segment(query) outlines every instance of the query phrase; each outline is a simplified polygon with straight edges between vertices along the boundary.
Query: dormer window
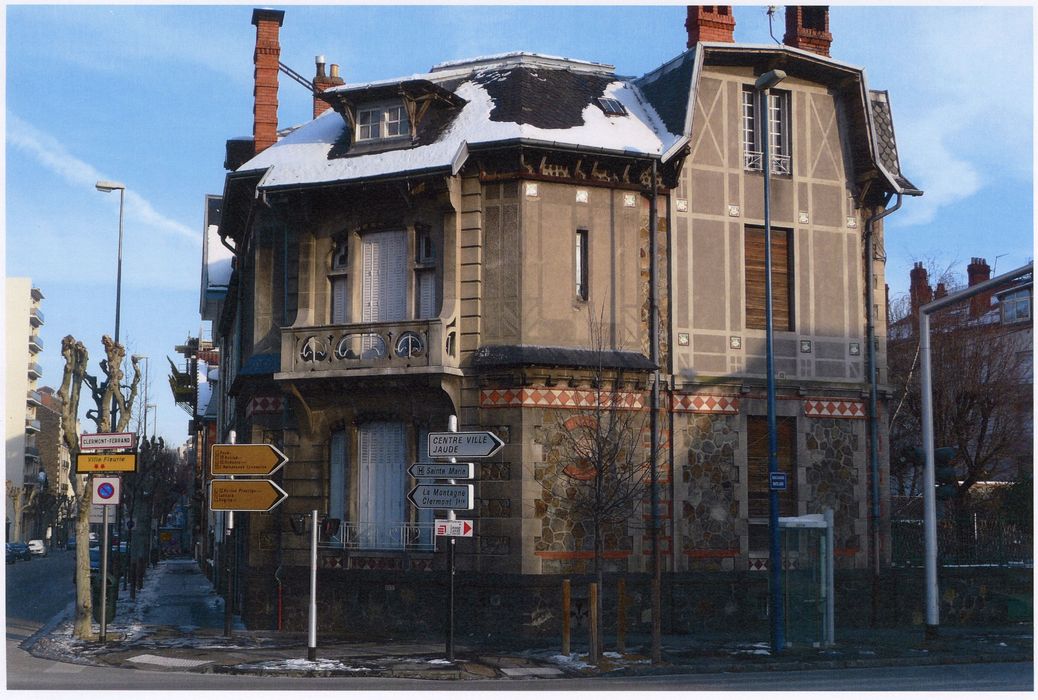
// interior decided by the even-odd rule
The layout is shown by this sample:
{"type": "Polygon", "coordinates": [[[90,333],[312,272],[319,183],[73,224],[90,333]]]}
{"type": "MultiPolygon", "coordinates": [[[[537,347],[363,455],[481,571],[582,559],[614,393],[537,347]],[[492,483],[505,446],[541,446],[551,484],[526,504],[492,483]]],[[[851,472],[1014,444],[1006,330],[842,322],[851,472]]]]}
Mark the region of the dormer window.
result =
{"type": "Polygon", "coordinates": [[[596,98],[596,102],[605,115],[610,116],[623,116],[627,115],[627,111],[623,104],[618,100],[613,98],[600,97],[596,98]]]}
{"type": "Polygon", "coordinates": [[[357,142],[363,142],[401,137],[410,135],[410,126],[406,110],[402,104],[398,103],[369,106],[358,109],[357,120],[356,138],[357,142]]]}

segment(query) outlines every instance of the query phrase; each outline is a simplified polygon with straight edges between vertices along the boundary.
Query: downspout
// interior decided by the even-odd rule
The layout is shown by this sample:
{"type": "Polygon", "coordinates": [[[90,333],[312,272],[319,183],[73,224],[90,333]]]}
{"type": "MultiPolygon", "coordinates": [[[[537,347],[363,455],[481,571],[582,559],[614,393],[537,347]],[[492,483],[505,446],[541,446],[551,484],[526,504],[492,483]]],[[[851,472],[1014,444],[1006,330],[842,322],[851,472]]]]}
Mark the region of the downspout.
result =
{"type": "Polygon", "coordinates": [[[872,545],[874,565],[874,574],[878,577],[880,570],[880,530],[879,525],[881,516],[878,441],[878,410],[875,325],[874,314],[874,275],[873,271],[874,253],[873,227],[874,223],[897,211],[902,205],[902,193],[898,192],[895,205],[868,218],[865,225],[864,240],[866,259],[866,323],[867,368],[869,385],[869,463],[872,486],[872,498],[871,521],[873,537],[872,545]]]}

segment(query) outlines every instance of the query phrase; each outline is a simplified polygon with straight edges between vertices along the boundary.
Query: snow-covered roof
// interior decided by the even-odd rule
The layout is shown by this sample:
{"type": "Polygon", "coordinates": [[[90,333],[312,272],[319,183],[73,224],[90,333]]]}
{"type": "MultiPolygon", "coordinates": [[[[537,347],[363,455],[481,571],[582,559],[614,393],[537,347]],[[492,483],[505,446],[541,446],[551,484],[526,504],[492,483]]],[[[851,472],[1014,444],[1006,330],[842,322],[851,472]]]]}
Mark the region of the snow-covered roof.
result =
{"type": "Polygon", "coordinates": [[[517,140],[622,154],[659,156],[682,137],[671,131],[634,84],[613,74],[612,66],[532,54],[517,53],[438,65],[431,73],[375,83],[354,83],[327,91],[347,95],[409,81],[426,80],[448,88],[465,102],[433,139],[407,147],[338,156],[334,146],[348,140],[346,120],[331,109],[283,138],[240,167],[239,171],[264,171],[259,188],[278,188],[368,179],[413,172],[458,171],[472,148],[517,140]],[[596,97],[612,98],[623,104],[628,114],[610,117],[594,102],[596,97]]]}

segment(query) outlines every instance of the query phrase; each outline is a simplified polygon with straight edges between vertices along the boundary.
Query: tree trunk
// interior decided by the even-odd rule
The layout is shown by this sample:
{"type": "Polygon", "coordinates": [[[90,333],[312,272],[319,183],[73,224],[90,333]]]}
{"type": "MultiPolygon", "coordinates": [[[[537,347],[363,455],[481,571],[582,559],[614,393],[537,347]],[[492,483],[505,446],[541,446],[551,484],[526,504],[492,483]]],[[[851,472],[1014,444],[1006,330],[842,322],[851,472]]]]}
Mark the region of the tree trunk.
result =
{"type": "Polygon", "coordinates": [[[76,608],[73,635],[79,639],[93,639],[92,620],[92,603],[90,587],[89,550],[90,477],[81,475],[77,494],[80,506],[76,521],[76,608]]]}

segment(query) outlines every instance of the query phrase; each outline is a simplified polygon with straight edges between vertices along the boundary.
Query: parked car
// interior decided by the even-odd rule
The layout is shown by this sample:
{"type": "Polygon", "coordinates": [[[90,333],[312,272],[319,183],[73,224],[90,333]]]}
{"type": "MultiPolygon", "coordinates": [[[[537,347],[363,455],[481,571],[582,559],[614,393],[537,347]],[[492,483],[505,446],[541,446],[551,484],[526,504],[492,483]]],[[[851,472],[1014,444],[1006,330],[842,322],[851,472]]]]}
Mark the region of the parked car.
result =
{"type": "Polygon", "coordinates": [[[70,551],[74,551],[76,547],[76,541],[77,541],[75,536],[71,536],[66,543],[66,549],[70,551]]]}
{"type": "Polygon", "coordinates": [[[8,548],[15,552],[16,558],[27,561],[31,559],[32,555],[29,550],[27,544],[20,542],[14,542],[12,543],[8,543],[8,548]]]}
{"type": "Polygon", "coordinates": [[[48,556],[48,548],[42,539],[35,539],[28,542],[28,548],[32,555],[39,556],[48,556]]]}
{"type": "Polygon", "coordinates": [[[11,564],[16,563],[18,557],[16,553],[12,548],[10,543],[7,543],[5,550],[6,564],[11,564]]]}

